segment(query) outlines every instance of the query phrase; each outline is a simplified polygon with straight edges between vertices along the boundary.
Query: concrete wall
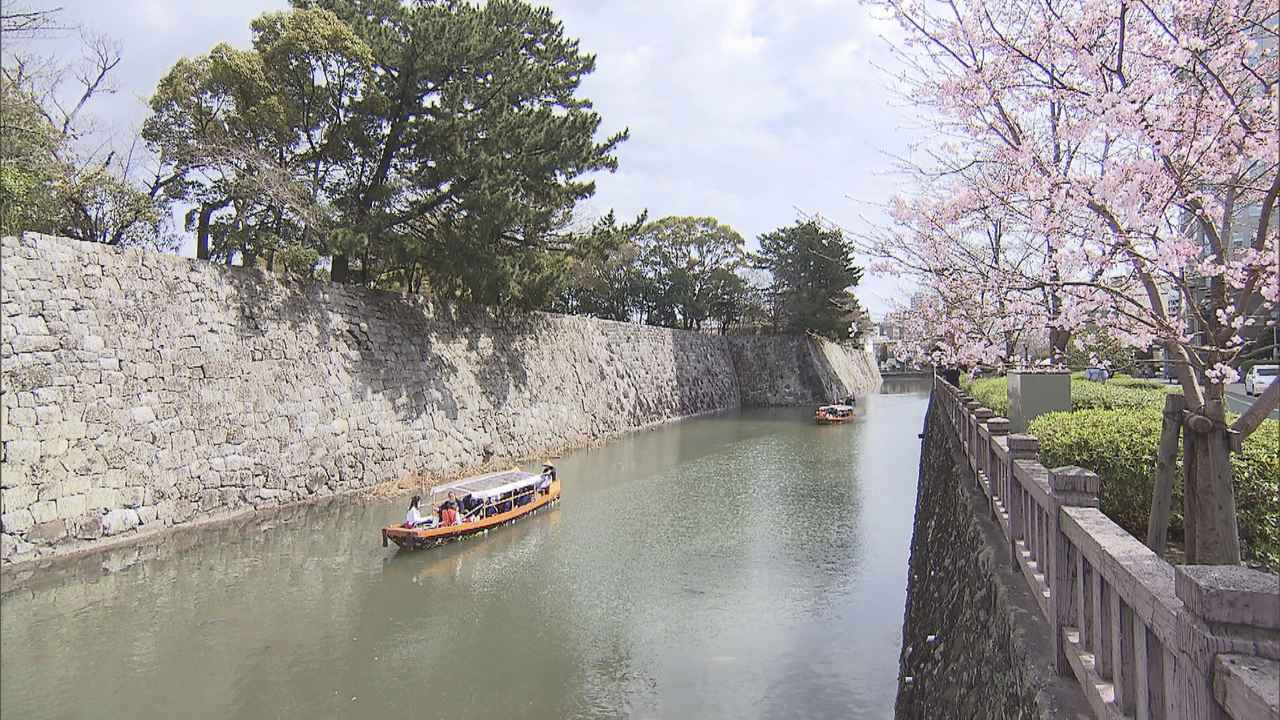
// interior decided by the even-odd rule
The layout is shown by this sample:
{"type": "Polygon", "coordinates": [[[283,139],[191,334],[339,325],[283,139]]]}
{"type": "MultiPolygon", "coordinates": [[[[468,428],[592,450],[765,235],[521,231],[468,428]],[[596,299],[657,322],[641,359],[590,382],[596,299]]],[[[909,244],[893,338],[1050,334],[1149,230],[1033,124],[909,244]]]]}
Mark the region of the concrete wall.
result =
{"type": "Polygon", "coordinates": [[[1049,628],[1025,584],[1009,565],[1001,531],[990,518],[989,505],[974,487],[972,478],[961,475],[968,467],[957,457],[958,447],[939,412],[935,393],[926,420],[911,556],[896,711],[897,718],[1062,718],[1093,717],[1078,687],[1055,674],[1049,628]]]}
{"type": "Polygon", "coordinates": [[[433,306],[401,295],[323,283],[288,286],[254,269],[237,269],[167,255],[30,235],[0,240],[0,376],[0,504],[0,555],[7,563],[128,533],[359,489],[416,474],[440,476],[590,442],[660,421],[739,406],[818,402],[844,392],[865,392],[879,381],[872,362],[854,349],[795,337],[725,337],[542,313],[503,321],[483,309],[433,306]]]}

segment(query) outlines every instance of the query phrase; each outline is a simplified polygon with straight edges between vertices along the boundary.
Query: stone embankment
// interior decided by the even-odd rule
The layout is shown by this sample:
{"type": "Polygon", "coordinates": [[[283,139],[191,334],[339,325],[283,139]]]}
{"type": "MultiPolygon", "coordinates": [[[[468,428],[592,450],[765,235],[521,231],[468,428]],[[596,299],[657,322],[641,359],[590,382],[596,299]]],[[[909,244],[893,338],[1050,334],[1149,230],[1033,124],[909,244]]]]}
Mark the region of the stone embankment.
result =
{"type": "Polygon", "coordinates": [[[1280,577],[1241,566],[1173,566],[1100,512],[1098,492],[1105,479],[1077,466],[1047,468],[1041,465],[1035,436],[1009,433],[1010,423],[942,379],[935,379],[925,436],[911,561],[898,708],[899,717],[1080,717],[1176,720],[1280,718],[1280,577]]]}
{"type": "Polygon", "coordinates": [[[163,254],[30,235],[0,241],[0,321],[1,557],[8,563],[71,548],[102,544],[104,539],[361,489],[414,476],[437,477],[584,444],[666,420],[749,405],[809,403],[869,391],[880,379],[866,350],[799,337],[728,337],[550,314],[500,318],[483,309],[432,305],[419,298],[326,283],[286,284],[256,269],[230,268],[163,254]]]}
{"type": "Polygon", "coordinates": [[[989,504],[962,470],[967,469],[957,443],[946,428],[935,398],[926,417],[911,555],[896,712],[897,718],[1077,718],[1091,715],[1083,696],[1073,685],[1056,677],[1048,624],[1039,616],[1036,602],[1018,574],[997,550],[1002,547],[1000,529],[990,517],[989,504]]]}

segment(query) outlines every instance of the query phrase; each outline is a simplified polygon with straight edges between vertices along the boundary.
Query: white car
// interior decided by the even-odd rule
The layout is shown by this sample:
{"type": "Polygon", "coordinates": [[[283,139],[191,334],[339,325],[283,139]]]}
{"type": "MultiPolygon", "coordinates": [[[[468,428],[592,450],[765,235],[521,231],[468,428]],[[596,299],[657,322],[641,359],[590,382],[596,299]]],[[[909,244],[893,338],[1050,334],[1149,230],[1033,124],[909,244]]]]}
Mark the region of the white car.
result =
{"type": "Polygon", "coordinates": [[[1247,372],[1244,383],[1246,396],[1261,395],[1280,374],[1280,365],[1255,365],[1247,372]]]}

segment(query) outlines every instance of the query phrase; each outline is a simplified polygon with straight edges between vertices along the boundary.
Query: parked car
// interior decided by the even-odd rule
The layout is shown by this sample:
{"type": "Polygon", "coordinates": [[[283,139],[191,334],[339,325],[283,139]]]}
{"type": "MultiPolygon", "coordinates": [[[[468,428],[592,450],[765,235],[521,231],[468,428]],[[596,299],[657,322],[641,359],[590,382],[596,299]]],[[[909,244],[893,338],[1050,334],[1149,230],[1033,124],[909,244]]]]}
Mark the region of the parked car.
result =
{"type": "Polygon", "coordinates": [[[1247,396],[1261,395],[1280,374],[1280,365],[1271,364],[1269,365],[1255,365],[1247,372],[1244,383],[1247,396]]]}

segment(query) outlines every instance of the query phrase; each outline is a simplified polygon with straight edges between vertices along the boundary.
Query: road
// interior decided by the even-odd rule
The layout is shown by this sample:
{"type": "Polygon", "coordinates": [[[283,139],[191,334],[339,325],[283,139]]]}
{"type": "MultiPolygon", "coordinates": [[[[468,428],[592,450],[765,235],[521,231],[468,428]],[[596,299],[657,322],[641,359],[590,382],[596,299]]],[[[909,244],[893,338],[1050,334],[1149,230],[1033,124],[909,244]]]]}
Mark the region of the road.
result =
{"type": "MultiPolygon", "coordinates": [[[[1227,391],[1227,400],[1229,408],[1233,412],[1242,413],[1258,398],[1252,398],[1245,395],[1245,391],[1243,383],[1235,383],[1228,386],[1227,391]]],[[[1272,419],[1280,419],[1280,411],[1275,411],[1268,416],[1272,419]]]]}

